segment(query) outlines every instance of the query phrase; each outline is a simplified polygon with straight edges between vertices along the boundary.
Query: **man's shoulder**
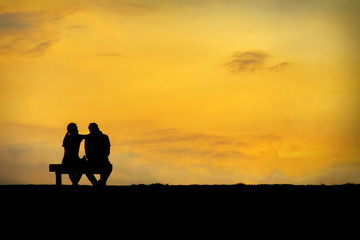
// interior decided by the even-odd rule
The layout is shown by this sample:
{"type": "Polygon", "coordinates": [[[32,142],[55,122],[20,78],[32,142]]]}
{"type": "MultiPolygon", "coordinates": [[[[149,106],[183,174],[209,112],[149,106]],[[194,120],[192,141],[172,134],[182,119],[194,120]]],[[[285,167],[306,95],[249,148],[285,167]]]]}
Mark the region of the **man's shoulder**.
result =
{"type": "Polygon", "coordinates": [[[93,141],[91,140],[98,141],[101,139],[109,139],[108,135],[104,134],[105,133],[101,133],[99,134],[89,134],[87,138],[86,137],[85,141],[88,140],[93,141]]]}
{"type": "Polygon", "coordinates": [[[103,140],[106,144],[110,145],[110,140],[108,136],[109,135],[103,134],[103,140]]]}
{"type": "Polygon", "coordinates": [[[103,138],[108,141],[109,141],[109,139],[108,135],[104,134],[103,133],[103,138]]]}
{"type": "Polygon", "coordinates": [[[106,137],[108,137],[108,135],[103,133],[101,130],[99,133],[99,137],[100,136],[105,138],[106,137]]]}

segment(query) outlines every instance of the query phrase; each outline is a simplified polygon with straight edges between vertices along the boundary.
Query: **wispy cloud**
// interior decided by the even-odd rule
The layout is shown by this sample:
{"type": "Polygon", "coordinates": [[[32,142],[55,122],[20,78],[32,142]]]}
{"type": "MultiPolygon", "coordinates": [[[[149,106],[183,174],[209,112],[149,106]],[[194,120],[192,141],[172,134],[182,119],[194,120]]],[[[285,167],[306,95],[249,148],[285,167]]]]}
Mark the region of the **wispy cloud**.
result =
{"type": "Polygon", "coordinates": [[[149,13],[149,11],[153,9],[154,7],[150,1],[145,1],[123,0],[105,0],[99,1],[95,0],[91,0],[91,1],[85,3],[87,4],[82,7],[87,8],[93,8],[101,10],[105,10],[106,12],[127,16],[134,16],[143,15],[149,13]]]}
{"type": "Polygon", "coordinates": [[[43,183],[47,182],[51,183],[51,178],[48,173],[48,164],[51,162],[60,162],[63,152],[61,145],[62,137],[64,134],[64,130],[55,128],[26,125],[11,123],[1,123],[0,126],[0,184],[33,183],[43,183]]]}
{"type": "Polygon", "coordinates": [[[236,52],[232,55],[230,59],[225,65],[227,68],[233,72],[249,72],[251,73],[262,70],[265,68],[265,62],[269,55],[266,53],[262,51],[248,51],[246,52],[236,52]]]}
{"type": "Polygon", "coordinates": [[[27,13],[13,12],[6,12],[0,14],[0,33],[9,32],[13,32],[21,30],[30,28],[32,24],[36,25],[36,21],[33,21],[37,18],[36,15],[32,15],[27,13]]]}
{"type": "Polygon", "coordinates": [[[280,62],[282,63],[278,63],[268,68],[270,71],[279,71],[285,68],[291,64],[290,62],[280,62]]]}
{"type": "Polygon", "coordinates": [[[267,64],[270,54],[264,51],[258,50],[253,50],[255,51],[235,52],[224,65],[229,71],[236,73],[251,73],[267,71],[277,71],[281,70],[290,64],[289,62],[281,62],[269,67],[267,64]]]}
{"type": "Polygon", "coordinates": [[[202,133],[198,133],[184,132],[177,129],[166,129],[147,133],[133,139],[124,140],[120,144],[122,151],[127,152],[134,152],[142,161],[157,162],[161,162],[165,164],[190,167],[194,165],[209,169],[213,168],[218,165],[226,166],[244,166],[248,164],[252,164],[252,161],[256,159],[257,155],[253,152],[254,145],[259,145],[258,142],[270,144],[281,141],[278,136],[241,136],[213,135],[202,133]]]}
{"type": "Polygon", "coordinates": [[[309,182],[315,184],[337,184],[356,183],[360,183],[360,174],[359,176],[360,168],[360,162],[355,160],[356,161],[331,163],[324,167],[321,172],[318,172],[307,176],[302,180],[301,184],[308,184],[309,182]]]}
{"type": "MultiPolygon", "coordinates": [[[[223,146],[230,145],[236,148],[241,147],[247,144],[236,137],[230,136],[214,135],[210,135],[202,133],[189,133],[183,132],[177,129],[164,129],[161,130],[150,132],[140,137],[130,141],[123,142],[123,144],[138,145],[140,146],[153,148],[156,145],[160,145],[166,148],[170,147],[170,148],[174,149],[178,146],[183,145],[181,146],[188,145],[187,149],[191,148],[195,148],[194,144],[207,145],[212,149],[223,146]]],[[[184,146],[179,148],[184,149],[184,146]]]]}
{"type": "Polygon", "coordinates": [[[38,44],[33,48],[27,51],[25,54],[27,56],[35,57],[42,56],[48,48],[52,45],[54,41],[48,40],[50,41],[42,42],[38,44]]]}
{"type": "Polygon", "coordinates": [[[55,23],[67,16],[75,12],[76,8],[63,8],[59,9],[55,9],[50,11],[34,11],[12,12],[2,12],[0,15],[0,52],[4,55],[14,54],[29,57],[37,57],[43,55],[58,39],[58,33],[53,27],[55,23]]]}
{"type": "Polygon", "coordinates": [[[214,135],[202,133],[190,132],[185,132],[178,129],[165,129],[156,131],[144,133],[140,136],[135,136],[131,139],[124,140],[113,146],[118,151],[124,153],[132,153],[132,162],[136,163],[131,171],[138,171],[137,166],[141,166],[146,169],[148,179],[155,179],[161,182],[173,182],[187,184],[191,183],[220,182],[234,182],[233,174],[238,174],[238,179],[243,175],[239,174],[246,168],[245,165],[252,164],[255,156],[247,150],[248,144],[247,140],[238,137],[222,135],[214,135]],[[222,176],[219,172],[223,173],[227,172],[231,174],[222,176]]]}

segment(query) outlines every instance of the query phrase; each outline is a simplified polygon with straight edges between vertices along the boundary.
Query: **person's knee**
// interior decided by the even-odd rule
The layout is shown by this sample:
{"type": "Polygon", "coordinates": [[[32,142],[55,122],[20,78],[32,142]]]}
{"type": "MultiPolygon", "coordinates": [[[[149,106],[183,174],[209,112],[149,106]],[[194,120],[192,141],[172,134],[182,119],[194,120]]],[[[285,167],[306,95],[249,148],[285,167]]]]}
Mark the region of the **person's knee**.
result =
{"type": "Polygon", "coordinates": [[[87,178],[89,179],[93,179],[96,177],[91,173],[86,173],[87,178]]]}

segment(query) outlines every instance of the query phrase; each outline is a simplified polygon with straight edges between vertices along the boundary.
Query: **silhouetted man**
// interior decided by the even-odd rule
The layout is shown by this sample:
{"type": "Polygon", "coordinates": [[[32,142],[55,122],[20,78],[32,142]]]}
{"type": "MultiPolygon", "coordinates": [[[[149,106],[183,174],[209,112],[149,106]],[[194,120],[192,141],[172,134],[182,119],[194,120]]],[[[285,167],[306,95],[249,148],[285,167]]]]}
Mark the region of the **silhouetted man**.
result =
{"type": "Polygon", "coordinates": [[[86,137],[85,142],[85,154],[88,159],[87,163],[87,167],[89,170],[91,172],[91,170],[97,170],[101,172],[100,179],[98,182],[94,175],[95,174],[89,173],[86,174],[91,183],[95,186],[106,186],[106,182],[110,175],[112,171],[112,166],[109,161],[108,157],[110,153],[110,142],[108,136],[102,133],[99,129],[98,125],[95,123],[90,123],[89,128],[90,134],[86,137]]]}

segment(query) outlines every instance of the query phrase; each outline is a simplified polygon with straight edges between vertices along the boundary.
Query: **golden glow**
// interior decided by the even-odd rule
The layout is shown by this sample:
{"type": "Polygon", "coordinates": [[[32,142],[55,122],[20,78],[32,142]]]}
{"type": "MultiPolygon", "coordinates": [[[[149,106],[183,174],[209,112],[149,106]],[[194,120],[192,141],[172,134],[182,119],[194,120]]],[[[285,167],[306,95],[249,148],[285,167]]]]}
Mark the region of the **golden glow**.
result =
{"type": "Polygon", "coordinates": [[[205,183],[339,183],[360,181],[360,169],[358,144],[359,128],[358,42],[360,34],[357,26],[360,4],[356,1],[222,1],[134,1],[130,0],[82,1],[28,1],[8,0],[0,4],[0,132],[0,161],[3,166],[0,171],[0,183],[53,183],[53,176],[47,172],[47,163],[60,162],[62,154],[61,142],[68,122],[76,122],[81,133],[86,133],[89,122],[97,122],[102,130],[109,135],[112,145],[111,160],[115,167],[109,183],[118,184],[161,182],[174,184],[205,183]],[[32,168],[28,173],[22,165],[32,168]]]}

